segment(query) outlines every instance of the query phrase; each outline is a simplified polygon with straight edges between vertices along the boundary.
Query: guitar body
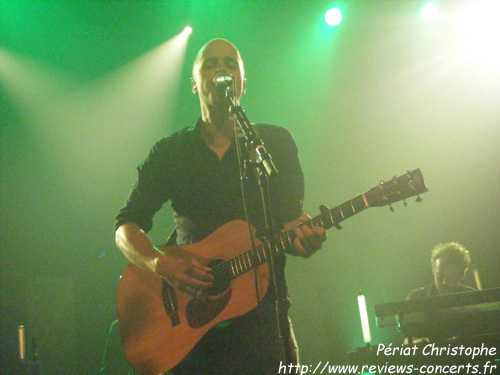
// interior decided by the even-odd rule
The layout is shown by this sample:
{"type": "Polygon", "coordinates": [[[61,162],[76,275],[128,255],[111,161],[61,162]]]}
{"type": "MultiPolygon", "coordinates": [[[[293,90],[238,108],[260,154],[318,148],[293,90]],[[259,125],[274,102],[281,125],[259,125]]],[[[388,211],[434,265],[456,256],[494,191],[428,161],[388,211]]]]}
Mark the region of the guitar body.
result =
{"type": "MultiPolygon", "coordinates": [[[[217,290],[209,295],[196,299],[172,287],[154,273],[129,264],[120,278],[117,295],[117,312],[124,351],[129,362],[142,375],[158,375],[168,371],[180,362],[211,327],[220,322],[246,313],[257,307],[267,291],[269,279],[268,264],[264,263],[230,281],[225,290],[217,290]]],[[[162,251],[180,256],[195,256],[204,264],[212,266],[212,262],[234,258],[252,248],[249,233],[248,223],[237,219],[222,226],[202,241],[190,245],[168,246],[159,247],[162,251]]]]}

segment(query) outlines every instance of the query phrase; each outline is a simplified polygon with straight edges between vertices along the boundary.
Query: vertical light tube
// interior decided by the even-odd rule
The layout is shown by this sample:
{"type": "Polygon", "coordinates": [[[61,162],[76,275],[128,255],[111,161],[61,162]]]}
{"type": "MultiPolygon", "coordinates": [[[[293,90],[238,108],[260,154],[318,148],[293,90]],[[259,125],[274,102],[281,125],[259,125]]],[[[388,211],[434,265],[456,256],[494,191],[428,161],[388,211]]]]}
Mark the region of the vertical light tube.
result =
{"type": "Polygon", "coordinates": [[[365,298],[362,292],[363,291],[359,291],[358,298],[358,304],[360,315],[362,330],[363,334],[364,342],[369,345],[371,341],[371,336],[367,311],[365,298]]]}
{"type": "Polygon", "coordinates": [[[19,325],[18,328],[18,333],[19,353],[19,357],[21,361],[24,361],[26,357],[26,352],[25,333],[25,328],[23,325],[19,325]]]}

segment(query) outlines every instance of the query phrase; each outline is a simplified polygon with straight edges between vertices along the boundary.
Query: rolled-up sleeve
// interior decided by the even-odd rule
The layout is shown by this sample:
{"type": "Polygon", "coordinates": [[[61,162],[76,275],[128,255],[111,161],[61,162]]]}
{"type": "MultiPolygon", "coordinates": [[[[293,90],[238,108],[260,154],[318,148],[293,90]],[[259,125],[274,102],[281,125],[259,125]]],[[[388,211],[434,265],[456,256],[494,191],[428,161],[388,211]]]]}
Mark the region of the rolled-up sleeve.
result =
{"type": "Polygon", "coordinates": [[[138,225],[142,229],[147,232],[151,231],[153,224],[153,216],[169,198],[168,193],[168,182],[167,175],[168,165],[167,161],[165,140],[162,140],[155,144],[142,164],[137,168],[138,176],[130,192],[125,205],[119,212],[115,219],[115,229],[124,224],[132,222],[138,225]]]}

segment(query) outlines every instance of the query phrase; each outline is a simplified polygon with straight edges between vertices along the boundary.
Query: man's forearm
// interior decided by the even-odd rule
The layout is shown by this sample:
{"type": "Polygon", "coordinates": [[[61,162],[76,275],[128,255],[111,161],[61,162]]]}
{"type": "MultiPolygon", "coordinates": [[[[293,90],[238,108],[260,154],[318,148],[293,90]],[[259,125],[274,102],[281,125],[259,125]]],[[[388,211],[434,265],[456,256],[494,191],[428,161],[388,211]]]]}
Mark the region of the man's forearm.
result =
{"type": "Polygon", "coordinates": [[[116,230],[115,237],[115,243],[129,261],[144,269],[146,269],[155,272],[157,259],[160,253],[158,249],[156,249],[146,233],[135,223],[125,223],[116,230]]]}

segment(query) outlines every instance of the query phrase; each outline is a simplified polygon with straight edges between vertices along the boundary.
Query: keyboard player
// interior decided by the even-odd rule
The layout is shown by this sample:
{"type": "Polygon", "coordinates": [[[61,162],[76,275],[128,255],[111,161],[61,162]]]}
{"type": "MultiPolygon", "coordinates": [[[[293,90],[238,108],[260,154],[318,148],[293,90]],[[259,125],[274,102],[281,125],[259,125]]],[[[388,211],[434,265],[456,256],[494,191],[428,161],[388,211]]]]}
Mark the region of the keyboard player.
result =
{"type": "MultiPolygon", "coordinates": [[[[464,278],[471,263],[471,259],[469,251],[463,246],[455,241],[436,245],[432,251],[431,256],[431,260],[433,279],[433,283],[423,287],[411,291],[407,297],[407,300],[412,300],[420,298],[426,298],[456,293],[462,292],[475,291],[476,289],[461,283],[464,278]]],[[[435,338],[445,338],[449,333],[448,329],[435,321],[432,337],[435,338]]],[[[445,321],[450,319],[455,320],[459,318],[463,319],[468,317],[459,311],[447,312],[452,315],[441,317],[445,321]]],[[[424,339],[414,337],[412,341],[418,342],[424,339]]],[[[409,341],[408,337],[405,342],[409,341]]]]}
{"type": "Polygon", "coordinates": [[[416,289],[409,293],[407,299],[425,298],[460,292],[475,291],[476,289],[461,283],[471,263],[471,259],[469,251],[459,243],[455,242],[451,242],[443,244],[439,244],[432,250],[431,259],[432,270],[434,281],[432,284],[416,289]]]}

